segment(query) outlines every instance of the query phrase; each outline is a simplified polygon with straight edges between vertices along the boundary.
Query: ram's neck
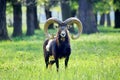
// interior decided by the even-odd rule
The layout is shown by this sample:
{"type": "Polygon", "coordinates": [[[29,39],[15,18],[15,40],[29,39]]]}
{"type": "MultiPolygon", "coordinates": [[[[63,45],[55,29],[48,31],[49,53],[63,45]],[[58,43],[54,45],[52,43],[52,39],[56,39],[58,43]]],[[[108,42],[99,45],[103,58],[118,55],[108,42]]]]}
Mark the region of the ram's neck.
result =
{"type": "Polygon", "coordinates": [[[56,42],[58,47],[68,44],[69,44],[70,41],[69,38],[65,38],[65,40],[64,41],[57,38],[56,37],[56,42]]]}

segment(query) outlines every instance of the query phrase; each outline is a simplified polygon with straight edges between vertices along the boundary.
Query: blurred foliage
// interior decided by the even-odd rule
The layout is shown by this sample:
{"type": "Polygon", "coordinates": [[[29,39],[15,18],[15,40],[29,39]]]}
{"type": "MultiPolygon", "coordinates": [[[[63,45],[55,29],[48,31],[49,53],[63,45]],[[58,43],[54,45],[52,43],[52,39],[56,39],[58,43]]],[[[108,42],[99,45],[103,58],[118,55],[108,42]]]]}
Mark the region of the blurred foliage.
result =
{"type": "MultiPolygon", "coordinates": [[[[11,13],[12,11],[11,4],[15,4],[20,3],[25,6],[27,6],[33,4],[39,5],[46,6],[51,9],[56,9],[54,10],[60,11],[60,7],[57,7],[60,5],[60,1],[63,1],[61,0],[7,0],[8,3],[7,4],[8,8],[7,6],[7,13],[11,13]]],[[[93,6],[94,10],[94,13],[99,12],[101,14],[105,13],[109,13],[112,7],[114,10],[119,9],[120,11],[120,0],[89,0],[94,7],[93,6]]],[[[77,10],[79,6],[78,4],[79,0],[67,0],[70,1],[70,6],[71,10],[77,10]]]]}
{"type": "Polygon", "coordinates": [[[120,12],[120,0],[114,0],[114,7],[115,11],[117,8],[120,12]]]}
{"type": "Polygon", "coordinates": [[[99,0],[95,2],[94,3],[94,12],[98,12],[99,10],[100,14],[106,13],[109,13],[111,9],[111,7],[113,4],[113,0],[99,0]]]}
{"type": "Polygon", "coordinates": [[[59,0],[37,0],[37,4],[43,6],[48,6],[50,8],[58,5],[59,0]]]}
{"type": "Polygon", "coordinates": [[[78,0],[71,0],[70,6],[71,8],[71,10],[77,10],[79,6],[78,4],[78,0]]]}
{"type": "Polygon", "coordinates": [[[94,3],[94,12],[95,12],[99,11],[101,15],[102,14],[105,13],[109,13],[112,7],[115,11],[116,9],[120,10],[120,0],[92,0],[94,3]]]}

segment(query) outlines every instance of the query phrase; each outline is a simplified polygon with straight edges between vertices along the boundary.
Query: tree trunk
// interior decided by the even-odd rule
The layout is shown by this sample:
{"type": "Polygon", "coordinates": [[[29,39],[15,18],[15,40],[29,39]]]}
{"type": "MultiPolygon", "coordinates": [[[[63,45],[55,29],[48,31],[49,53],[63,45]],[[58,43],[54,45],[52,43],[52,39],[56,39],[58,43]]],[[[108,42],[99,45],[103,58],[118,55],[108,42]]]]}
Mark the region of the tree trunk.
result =
{"type": "Polygon", "coordinates": [[[75,17],[76,15],[76,11],[78,11],[74,9],[72,10],[71,11],[71,17],[75,17]]]}
{"type": "Polygon", "coordinates": [[[6,0],[0,0],[0,40],[8,40],[9,39],[6,26],[6,0]]]}
{"type": "MultiPolygon", "coordinates": [[[[73,17],[75,13],[71,11],[70,6],[70,0],[61,0],[61,5],[62,15],[62,19],[63,21],[66,20],[66,19],[71,17],[72,16],[73,17]],[[72,12],[72,13],[71,14],[71,12],[72,12]]],[[[75,33],[74,27],[71,27],[69,30],[71,33],[75,33]]],[[[73,24],[71,25],[73,26],[73,24]]]]}
{"type": "Polygon", "coordinates": [[[105,21],[105,16],[104,12],[101,16],[100,21],[100,25],[103,25],[104,27],[105,21]]]}
{"type": "Polygon", "coordinates": [[[107,26],[111,26],[110,14],[109,12],[107,15],[106,13],[107,17],[107,26]]]}
{"type": "Polygon", "coordinates": [[[118,10],[116,10],[115,13],[115,28],[120,28],[120,11],[118,10]]]}
{"type": "Polygon", "coordinates": [[[79,16],[80,14],[79,19],[81,20],[83,27],[83,33],[90,34],[90,33],[94,33],[98,31],[96,22],[94,12],[93,14],[93,10],[92,3],[88,0],[79,0],[79,14],[80,12],[79,16]]]}
{"type": "MultiPolygon", "coordinates": [[[[46,19],[48,19],[52,17],[52,12],[50,10],[50,6],[49,8],[46,4],[45,6],[45,9],[46,19]]],[[[47,28],[52,29],[53,29],[53,24],[50,24],[51,25],[47,28]]]]}
{"type": "Polygon", "coordinates": [[[70,2],[69,0],[61,0],[61,5],[62,15],[62,19],[63,21],[70,17],[71,17],[70,2]]]}
{"type": "Polygon", "coordinates": [[[22,13],[21,4],[19,3],[15,4],[13,4],[13,14],[14,18],[13,21],[14,19],[13,24],[13,28],[14,26],[13,31],[13,37],[20,36],[22,36],[22,13]]]}
{"type": "Polygon", "coordinates": [[[97,11],[95,14],[95,20],[97,25],[98,25],[98,21],[97,18],[98,20],[97,15],[97,11]]]}
{"type": "Polygon", "coordinates": [[[27,6],[27,16],[26,14],[27,18],[27,31],[28,32],[25,34],[29,36],[34,34],[34,27],[35,29],[34,22],[34,5],[31,5],[27,6]]]}
{"type": "Polygon", "coordinates": [[[35,4],[34,9],[34,24],[35,22],[34,26],[35,24],[35,29],[40,29],[38,20],[37,13],[37,6],[35,4]]]}
{"type": "Polygon", "coordinates": [[[45,5],[45,9],[46,19],[47,19],[52,17],[52,13],[45,5]]]}

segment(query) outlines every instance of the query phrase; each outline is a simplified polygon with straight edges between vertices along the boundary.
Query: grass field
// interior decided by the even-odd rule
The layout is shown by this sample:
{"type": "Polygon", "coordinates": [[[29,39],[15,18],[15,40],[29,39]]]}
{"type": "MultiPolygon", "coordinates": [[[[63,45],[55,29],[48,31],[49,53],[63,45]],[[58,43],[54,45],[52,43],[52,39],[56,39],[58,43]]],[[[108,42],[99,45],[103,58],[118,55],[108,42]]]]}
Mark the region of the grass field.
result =
{"type": "Polygon", "coordinates": [[[50,68],[46,70],[43,56],[43,52],[42,48],[43,42],[45,38],[43,32],[38,30],[36,31],[34,36],[28,37],[24,36],[22,37],[12,38],[12,41],[4,41],[0,42],[0,80],[120,80],[120,29],[106,28],[99,28],[100,32],[98,33],[88,35],[82,34],[80,38],[77,40],[71,40],[72,54],[71,54],[69,62],[68,67],[65,71],[64,66],[64,59],[62,60],[60,60],[60,68],[58,73],[57,74],[55,64],[50,68]]]}

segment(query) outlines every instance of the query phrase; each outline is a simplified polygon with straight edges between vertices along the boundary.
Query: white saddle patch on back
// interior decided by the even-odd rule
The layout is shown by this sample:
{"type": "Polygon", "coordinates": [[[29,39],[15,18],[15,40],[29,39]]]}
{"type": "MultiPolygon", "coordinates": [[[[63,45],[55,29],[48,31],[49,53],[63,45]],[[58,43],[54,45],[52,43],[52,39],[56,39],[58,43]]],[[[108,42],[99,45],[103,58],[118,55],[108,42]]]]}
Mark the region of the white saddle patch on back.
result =
{"type": "Polygon", "coordinates": [[[49,51],[50,49],[50,45],[53,40],[51,40],[53,39],[49,40],[47,46],[46,45],[46,50],[49,51]]]}

